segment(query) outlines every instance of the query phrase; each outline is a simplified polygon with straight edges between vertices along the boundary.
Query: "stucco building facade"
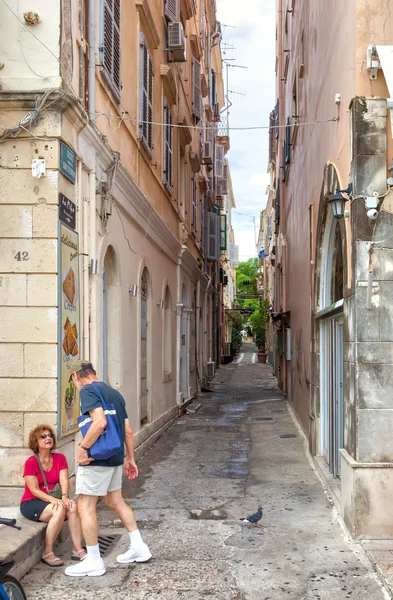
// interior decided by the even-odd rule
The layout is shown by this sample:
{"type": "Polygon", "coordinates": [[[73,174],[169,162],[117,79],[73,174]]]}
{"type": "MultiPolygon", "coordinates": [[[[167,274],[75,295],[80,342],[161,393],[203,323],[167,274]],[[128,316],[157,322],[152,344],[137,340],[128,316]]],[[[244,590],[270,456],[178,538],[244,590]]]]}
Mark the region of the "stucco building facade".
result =
{"type": "Polygon", "coordinates": [[[275,344],[275,365],[280,385],[286,393],[308,438],[310,450],[327,482],[350,533],[356,538],[391,538],[393,534],[393,512],[391,508],[393,451],[391,385],[393,332],[391,328],[392,300],[391,267],[393,256],[392,219],[392,195],[387,184],[393,152],[389,100],[392,95],[389,50],[393,42],[392,14],[387,3],[379,0],[340,2],[277,0],[277,103],[272,117],[270,170],[272,181],[266,218],[274,217],[274,232],[265,244],[265,258],[275,269],[266,269],[274,279],[272,314],[275,344]],[[330,200],[338,188],[344,207],[340,219],[334,218],[330,200]]]}
{"type": "Polygon", "coordinates": [[[38,0],[33,9],[23,3],[5,10],[0,24],[2,61],[0,104],[0,213],[0,313],[1,396],[0,411],[0,505],[18,503],[21,491],[23,462],[28,455],[27,438],[31,428],[42,421],[56,427],[62,449],[73,466],[78,398],[67,379],[75,357],[90,358],[100,376],[124,395],[138,448],[153,441],[177,416],[183,404],[192,398],[207,375],[207,361],[220,361],[220,348],[215,331],[220,329],[220,208],[216,202],[216,192],[224,181],[224,159],[228,142],[215,133],[224,103],[219,25],[214,1],[168,0],[153,3],[147,0],[67,0],[56,3],[38,0]]]}

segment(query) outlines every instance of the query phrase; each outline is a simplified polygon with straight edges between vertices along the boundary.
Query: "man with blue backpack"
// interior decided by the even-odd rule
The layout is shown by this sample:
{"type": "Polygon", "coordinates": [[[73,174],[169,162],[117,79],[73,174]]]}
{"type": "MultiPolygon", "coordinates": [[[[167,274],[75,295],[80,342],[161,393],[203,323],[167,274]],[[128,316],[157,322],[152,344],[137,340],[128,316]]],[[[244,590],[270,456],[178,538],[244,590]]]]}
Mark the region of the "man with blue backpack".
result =
{"type": "Polygon", "coordinates": [[[138,469],[134,457],[134,438],[126,410],[125,401],[120,393],[105,383],[99,381],[92,364],[85,360],[77,360],[72,363],[73,370],[70,379],[80,392],[81,416],[78,420],[79,426],[84,437],[78,445],[77,456],[78,467],[76,479],[76,493],[79,494],[78,505],[87,552],[87,557],[77,564],[66,568],[65,574],[71,576],[100,576],[106,573],[105,563],[101,557],[98,541],[98,533],[97,504],[99,497],[105,497],[106,504],[115,511],[128,532],[130,539],[129,549],[123,554],[117,556],[117,562],[125,564],[136,562],[147,562],[151,557],[150,549],[143,541],[136,522],[134,512],[124,500],[121,489],[123,467],[128,479],[135,479],[138,475],[138,469]]]}

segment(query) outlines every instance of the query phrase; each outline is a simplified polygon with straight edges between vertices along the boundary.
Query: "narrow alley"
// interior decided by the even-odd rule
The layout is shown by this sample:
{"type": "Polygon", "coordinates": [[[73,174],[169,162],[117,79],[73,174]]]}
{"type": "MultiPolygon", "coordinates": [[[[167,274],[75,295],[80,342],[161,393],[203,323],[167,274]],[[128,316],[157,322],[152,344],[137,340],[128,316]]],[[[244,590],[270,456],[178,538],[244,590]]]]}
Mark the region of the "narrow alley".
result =
{"type": "MultiPolygon", "coordinates": [[[[104,577],[76,579],[64,577],[64,569],[51,569],[39,564],[23,578],[28,600],[41,599],[44,588],[46,597],[83,600],[107,598],[145,600],[165,599],[208,600],[324,600],[331,599],[376,600],[388,598],[360,545],[349,540],[340,523],[339,519],[306,455],[304,439],[292,418],[285,399],[277,388],[270,366],[256,363],[255,344],[247,342],[235,362],[220,369],[212,387],[214,392],[200,394],[201,408],[194,414],[183,415],[139,462],[140,476],[135,482],[125,482],[124,494],[135,509],[140,528],[153,553],[153,559],[148,563],[127,567],[116,564],[116,557],[126,546],[127,538],[113,513],[100,503],[100,532],[109,548],[103,553],[108,572],[104,577]],[[239,520],[256,511],[260,504],[263,508],[262,527],[254,527],[239,520]]],[[[71,546],[65,541],[57,553],[68,561],[71,546]]]]}

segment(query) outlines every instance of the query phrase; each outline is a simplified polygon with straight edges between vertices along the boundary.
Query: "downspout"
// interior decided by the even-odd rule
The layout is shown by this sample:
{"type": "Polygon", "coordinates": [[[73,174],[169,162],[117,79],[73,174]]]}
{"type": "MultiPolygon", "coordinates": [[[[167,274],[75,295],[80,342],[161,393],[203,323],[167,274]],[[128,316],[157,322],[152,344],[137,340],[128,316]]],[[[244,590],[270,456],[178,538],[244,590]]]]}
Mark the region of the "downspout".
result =
{"type": "Polygon", "coordinates": [[[197,372],[198,372],[197,383],[197,387],[198,393],[200,390],[201,380],[200,376],[201,372],[200,368],[201,364],[200,347],[200,307],[201,291],[201,287],[199,275],[197,280],[196,297],[196,343],[197,363],[198,367],[197,372]]]}
{"type": "MultiPolygon", "coordinates": [[[[212,282],[212,277],[207,274],[208,282],[204,292],[205,296],[204,309],[204,321],[203,325],[204,329],[204,354],[205,360],[209,355],[208,340],[207,336],[208,332],[208,292],[212,282]]],[[[203,364],[201,372],[203,374],[203,364]]]]}
{"type": "Polygon", "coordinates": [[[82,211],[83,243],[83,273],[82,277],[83,293],[83,355],[84,359],[89,360],[90,352],[89,342],[90,338],[89,333],[89,265],[88,236],[88,198],[82,198],[82,161],[79,161],[78,168],[79,199],[82,204],[82,211]]]}
{"type": "Polygon", "coordinates": [[[187,247],[182,246],[177,257],[177,292],[176,315],[176,327],[177,331],[176,342],[176,369],[177,373],[176,382],[176,401],[178,405],[182,405],[181,375],[180,369],[181,355],[181,338],[182,316],[182,304],[181,273],[182,257],[187,247]]]}
{"type": "Polygon", "coordinates": [[[96,0],[89,0],[88,9],[88,36],[89,52],[88,75],[88,106],[90,121],[95,122],[96,109],[95,98],[95,72],[96,50],[96,0]]]}
{"type": "MultiPolygon", "coordinates": [[[[90,361],[96,369],[97,367],[97,275],[90,273],[90,288],[91,292],[90,303],[90,361]]],[[[90,251],[89,255],[93,265],[97,259],[96,212],[96,183],[95,170],[92,170],[89,174],[90,217],[90,251]]]]}

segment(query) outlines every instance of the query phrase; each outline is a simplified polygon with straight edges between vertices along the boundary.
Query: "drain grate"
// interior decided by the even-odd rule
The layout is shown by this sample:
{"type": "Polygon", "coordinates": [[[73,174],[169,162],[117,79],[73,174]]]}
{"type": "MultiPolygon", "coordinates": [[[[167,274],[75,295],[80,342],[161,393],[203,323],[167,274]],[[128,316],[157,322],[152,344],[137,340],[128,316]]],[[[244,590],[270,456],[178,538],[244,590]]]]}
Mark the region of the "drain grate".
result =
{"type": "Polygon", "coordinates": [[[272,409],[271,412],[274,413],[282,413],[285,412],[281,409],[272,409]]]}
{"type": "Polygon", "coordinates": [[[121,535],[108,535],[104,536],[99,536],[98,539],[101,556],[106,554],[111,550],[113,545],[119,540],[120,536],[121,535]]]}
{"type": "Polygon", "coordinates": [[[297,436],[296,434],[290,433],[286,433],[288,434],[283,434],[278,437],[285,439],[292,438],[296,438],[297,436]]]}
{"type": "Polygon", "coordinates": [[[250,420],[255,421],[273,421],[273,418],[271,417],[254,417],[250,420]]]}

